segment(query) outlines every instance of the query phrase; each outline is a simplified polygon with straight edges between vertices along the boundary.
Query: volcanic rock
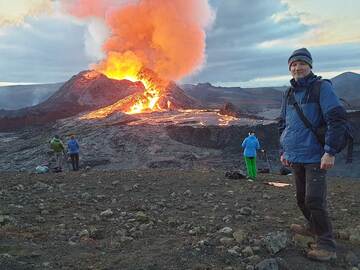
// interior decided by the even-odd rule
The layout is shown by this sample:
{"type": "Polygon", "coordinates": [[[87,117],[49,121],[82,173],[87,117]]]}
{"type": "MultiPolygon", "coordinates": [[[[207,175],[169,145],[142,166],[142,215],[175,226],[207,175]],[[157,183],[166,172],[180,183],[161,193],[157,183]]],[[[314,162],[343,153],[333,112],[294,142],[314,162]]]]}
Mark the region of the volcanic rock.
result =
{"type": "Polygon", "coordinates": [[[272,259],[266,259],[257,264],[255,268],[257,270],[278,270],[279,268],[278,264],[276,260],[277,259],[270,258],[272,259]]]}
{"type": "Polygon", "coordinates": [[[184,91],[173,82],[171,82],[165,90],[165,91],[160,98],[158,102],[161,108],[166,107],[169,101],[171,103],[170,108],[171,109],[189,109],[198,108],[200,107],[200,103],[193,98],[189,97],[184,91]]]}
{"type": "Polygon", "coordinates": [[[239,110],[230,102],[226,102],[221,108],[219,112],[220,114],[225,115],[236,117],[239,117],[239,110]]]}
{"type": "Polygon", "coordinates": [[[269,233],[265,236],[263,240],[265,245],[267,249],[271,254],[275,254],[286,247],[290,242],[290,238],[287,232],[283,232],[277,231],[279,232],[273,232],[269,233]]]}

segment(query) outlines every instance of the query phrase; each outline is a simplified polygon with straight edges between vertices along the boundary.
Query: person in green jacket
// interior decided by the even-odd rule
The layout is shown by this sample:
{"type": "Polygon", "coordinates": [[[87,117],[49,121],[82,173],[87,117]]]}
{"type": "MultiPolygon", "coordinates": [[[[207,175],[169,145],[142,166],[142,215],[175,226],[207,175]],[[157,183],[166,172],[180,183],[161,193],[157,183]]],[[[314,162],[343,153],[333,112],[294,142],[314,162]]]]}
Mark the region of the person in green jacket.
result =
{"type": "Polygon", "coordinates": [[[62,170],[63,159],[65,152],[65,148],[63,143],[58,135],[55,135],[54,138],[51,139],[50,144],[51,149],[54,151],[56,160],[56,164],[55,171],[57,172],[61,172],[62,170]]]}

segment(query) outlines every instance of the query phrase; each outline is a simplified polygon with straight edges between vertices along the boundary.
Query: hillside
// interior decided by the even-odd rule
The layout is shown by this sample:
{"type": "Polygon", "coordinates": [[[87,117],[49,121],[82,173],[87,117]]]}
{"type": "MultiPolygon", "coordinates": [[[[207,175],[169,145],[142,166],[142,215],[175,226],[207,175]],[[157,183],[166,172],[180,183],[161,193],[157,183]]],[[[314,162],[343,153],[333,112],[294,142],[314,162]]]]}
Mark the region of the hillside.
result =
{"type": "Polygon", "coordinates": [[[75,115],[83,111],[97,109],[110,105],[123,98],[135,93],[142,93],[144,89],[142,83],[138,82],[134,83],[126,80],[112,80],[97,72],[93,71],[83,71],[74,76],[60,87],[60,89],[43,102],[34,106],[16,110],[0,110],[0,130],[3,131],[13,130],[19,128],[23,128],[30,125],[45,125],[56,120],[75,115]]]}
{"type": "Polygon", "coordinates": [[[31,106],[38,104],[44,101],[48,98],[61,87],[63,83],[55,83],[53,84],[42,84],[26,85],[4,86],[0,87],[0,109],[13,110],[31,106]]]}
{"type": "Polygon", "coordinates": [[[135,170],[116,172],[89,171],[61,174],[36,175],[25,173],[2,173],[0,177],[0,270],[28,269],[107,269],[138,270],[143,269],[172,270],[189,269],[193,270],[244,269],[278,269],[282,270],[351,269],[359,263],[360,249],[360,227],[355,227],[360,221],[360,206],[358,198],[360,182],[349,179],[333,178],[329,180],[329,191],[330,211],[338,237],[338,258],[335,262],[323,263],[314,262],[303,257],[307,239],[298,237],[294,240],[288,229],[290,223],[303,221],[294,199],[294,186],[279,188],[262,184],[266,181],[279,181],[292,183],[288,176],[261,175],[257,182],[252,183],[245,180],[232,180],[224,177],[225,171],[135,170]]]}

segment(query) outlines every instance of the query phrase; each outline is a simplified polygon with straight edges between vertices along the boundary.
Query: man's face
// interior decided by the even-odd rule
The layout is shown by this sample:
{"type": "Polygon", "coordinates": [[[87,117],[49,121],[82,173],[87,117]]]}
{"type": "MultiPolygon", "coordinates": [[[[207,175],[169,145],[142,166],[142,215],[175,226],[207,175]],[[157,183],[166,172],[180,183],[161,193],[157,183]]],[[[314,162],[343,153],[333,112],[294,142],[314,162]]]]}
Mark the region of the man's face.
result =
{"type": "Polygon", "coordinates": [[[311,67],[306,62],[300,61],[295,61],[291,64],[290,69],[290,71],[293,78],[297,81],[302,78],[306,77],[311,71],[311,67]]]}

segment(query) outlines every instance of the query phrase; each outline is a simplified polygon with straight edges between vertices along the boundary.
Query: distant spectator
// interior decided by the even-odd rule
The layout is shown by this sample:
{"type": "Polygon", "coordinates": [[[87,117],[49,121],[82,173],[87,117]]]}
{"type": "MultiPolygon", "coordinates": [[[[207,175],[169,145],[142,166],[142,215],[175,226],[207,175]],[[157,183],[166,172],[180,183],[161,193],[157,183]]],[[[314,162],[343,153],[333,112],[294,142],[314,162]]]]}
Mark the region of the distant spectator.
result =
{"type": "Polygon", "coordinates": [[[75,140],[75,135],[71,135],[70,140],[69,140],[67,145],[68,147],[68,152],[70,155],[73,170],[75,171],[79,170],[79,145],[76,139],[75,140]]]}
{"type": "Polygon", "coordinates": [[[255,131],[251,131],[250,130],[248,138],[247,136],[242,143],[242,147],[244,148],[244,153],[243,151],[247,172],[248,178],[252,180],[255,180],[257,175],[256,158],[256,151],[261,148],[258,140],[255,135],[255,131]]]}
{"type": "Polygon", "coordinates": [[[65,153],[65,148],[63,143],[60,139],[58,135],[55,135],[54,138],[51,139],[50,144],[51,149],[54,151],[56,160],[56,167],[54,168],[55,172],[60,172],[62,171],[63,157],[65,153]]]}

